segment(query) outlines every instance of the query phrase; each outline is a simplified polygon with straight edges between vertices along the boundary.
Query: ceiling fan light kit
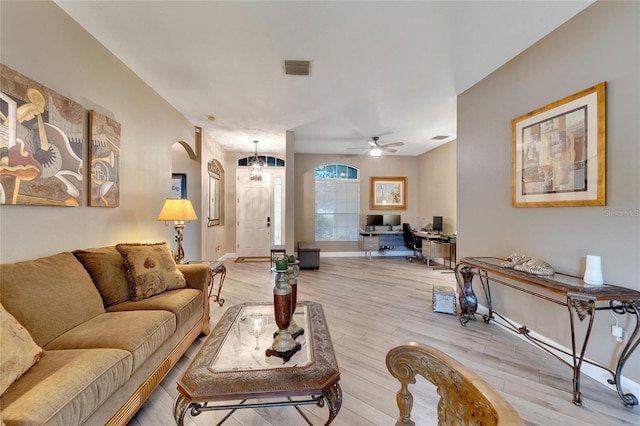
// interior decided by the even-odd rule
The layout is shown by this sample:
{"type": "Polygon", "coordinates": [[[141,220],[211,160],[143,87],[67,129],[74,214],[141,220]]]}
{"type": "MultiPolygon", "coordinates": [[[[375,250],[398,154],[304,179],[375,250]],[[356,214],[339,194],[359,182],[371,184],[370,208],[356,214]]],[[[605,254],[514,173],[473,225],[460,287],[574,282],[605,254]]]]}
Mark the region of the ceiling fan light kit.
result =
{"type": "Polygon", "coordinates": [[[370,147],[369,153],[371,157],[378,158],[380,157],[383,151],[389,152],[394,154],[397,150],[391,148],[404,145],[404,142],[396,142],[381,144],[378,141],[380,136],[373,136],[369,142],[370,147]]]}

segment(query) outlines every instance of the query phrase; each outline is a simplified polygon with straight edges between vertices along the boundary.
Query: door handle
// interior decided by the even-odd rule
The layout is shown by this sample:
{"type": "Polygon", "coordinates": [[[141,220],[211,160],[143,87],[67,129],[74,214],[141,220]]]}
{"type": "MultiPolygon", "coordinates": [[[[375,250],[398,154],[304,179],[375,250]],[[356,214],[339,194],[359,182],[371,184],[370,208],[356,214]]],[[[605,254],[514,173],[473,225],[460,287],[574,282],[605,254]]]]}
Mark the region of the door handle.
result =
{"type": "Polygon", "coordinates": [[[267,227],[270,227],[270,217],[267,217],[267,227]]]}

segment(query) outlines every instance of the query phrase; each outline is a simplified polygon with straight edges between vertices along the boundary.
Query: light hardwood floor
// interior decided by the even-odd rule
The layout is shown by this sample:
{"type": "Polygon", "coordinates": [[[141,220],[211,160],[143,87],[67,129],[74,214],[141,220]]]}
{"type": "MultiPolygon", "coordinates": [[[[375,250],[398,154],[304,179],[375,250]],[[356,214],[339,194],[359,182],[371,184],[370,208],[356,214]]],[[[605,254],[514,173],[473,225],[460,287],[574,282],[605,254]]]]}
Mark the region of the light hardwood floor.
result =
{"type": "MultiPolygon", "coordinates": [[[[386,352],[394,345],[411,341],[427,343],[451,355],[469,367],[498,389],[520,414],[527,425],[640,425],[640,407],[626,409],[615,392],[583,375],[582,382],[583,408],[572,404],[571,368],[494,324],[485,325],[480,319],[462,328],[456,316],[432,312],[432,286],[437,285],[456,287],[453,274],[431,269],[420,262],[409,263],[404,257],[379,257],[368,261],[363,257],[330,258],[322,257],[320,270],[301,270],[298,282],[299,300],[310,300],[322,303],[341,373],[340,383],[343,393],[343,407],[332,425],[394,425],[398,415],[395,395],[401,385],[387,371],[385,361],[386,352]]],[[[211,307],[212,328],[228,307],[239,303],[272,300],[273,277],[268,262],[227,263],[227,276],[221,295],[226,301],[223,308],[213,303],[211,307]]],[[[177,381],[205,340],[202,336],[191,347],[131,421],[130,426],[173,425],[172,407],[177,381]]],[[[224,425],[306,425],[305,421],[293,407],[237,410],[224,425]]],[[[438,398],[432,385],[421,377],[410,389],[414,395],[412,418],[418,425],[437,425],[436,408],[438,398]]],[[[195,417],[187,416],[185,424],[193,426],[214,425],[224,416],[224,412],[208,412],[195,417]]],[[[315,425],[324,424],[328,414],[326,407],[307,406],[302,408],[315,425]]]]}

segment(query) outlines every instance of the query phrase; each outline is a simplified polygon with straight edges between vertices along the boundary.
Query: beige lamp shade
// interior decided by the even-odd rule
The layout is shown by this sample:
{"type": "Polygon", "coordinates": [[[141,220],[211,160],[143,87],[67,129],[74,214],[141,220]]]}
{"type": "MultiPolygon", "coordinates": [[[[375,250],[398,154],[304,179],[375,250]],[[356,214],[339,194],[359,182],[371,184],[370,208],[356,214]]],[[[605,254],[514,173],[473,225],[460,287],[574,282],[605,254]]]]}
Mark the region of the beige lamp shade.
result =
{"type": "Polygon", "coordinates": [[[157,218],[158,221],[181,221],[198,220],[197,216],[190,200],[186,199],[166,199],[164,204],[157,218]]]}

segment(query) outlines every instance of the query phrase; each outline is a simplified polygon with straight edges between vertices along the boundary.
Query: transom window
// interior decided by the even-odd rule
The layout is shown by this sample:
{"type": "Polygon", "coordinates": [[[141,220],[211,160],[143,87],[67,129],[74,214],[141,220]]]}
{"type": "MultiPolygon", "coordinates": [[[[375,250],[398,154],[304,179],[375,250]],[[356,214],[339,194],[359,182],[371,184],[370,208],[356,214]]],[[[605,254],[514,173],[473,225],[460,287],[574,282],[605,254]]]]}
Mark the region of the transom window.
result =
{"type": "Polygon", "coordinates": [[[343,164],[328,164],[320,166],[315,169],[315,240],[320,241],[357,241],[358,237],[360,194],[359,169],[343,164]]]}
{"type": "MultiPolygon", "coordinates": [[[[270,156],[259,155],[258,157],[260,161],[262,161],[266,166],[271,167],[285,167],[285,161],[279,158],[270,156]]],[[[252,156],[240,158],[238,161],[238,166],[248,166],[250,161],[254,158],[253,154],[252,156]]]]}

